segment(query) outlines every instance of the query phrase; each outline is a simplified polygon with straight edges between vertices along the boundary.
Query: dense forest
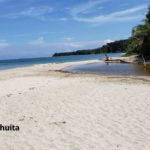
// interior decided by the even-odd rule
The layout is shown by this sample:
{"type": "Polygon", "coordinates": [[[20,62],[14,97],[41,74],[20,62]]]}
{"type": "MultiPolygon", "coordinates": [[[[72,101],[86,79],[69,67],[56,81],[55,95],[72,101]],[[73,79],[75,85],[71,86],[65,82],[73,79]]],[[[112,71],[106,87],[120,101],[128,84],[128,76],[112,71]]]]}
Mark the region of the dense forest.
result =
{"type": "Polygon", "coordinates": [[[143,24],[136,26],[132,31],[132,35],[129,39],[112,42],[105,45],[101,47],[95,49],[83,50],[79,50],[70,52],[56,53],[52,56],[54,57],[59,56],[79,55],[93,54],[106,53],[124,52],[125,52],[128,54],[126,55],[135,54],[146,56],[150,56],[150,7],[149,5],[148,11],[146,15],[146,19],[145,19],[143,24]]]}
{"type": "Polygon", "coordinates": [[[122,52],[126,52],[127,50],[127,45],[129,44],[129,40],[119,40],[121,41],[117,41],[109,43],[101,47],[93,49],[85,50],[80,50],[69,52],[56,53],[52,56],[54,57],[58,56],[62,56],[77,55],[81,55],[94,54],[107,53],[105,52],[109,53],[122,52]]]}
{"type": "Polygon", "coordinates": [[[150,56],[150,6],[148,9],[148,13],[146,15],[146,19],[144,20],[144,24],[136,26],[137,27],[133,28],[132,33],[132,38],[131,36],[130,40],[129,44],[127,48],[127,52],[128,54],[132,53],[136,53],[140,55],[149,56],[150,56]]]}

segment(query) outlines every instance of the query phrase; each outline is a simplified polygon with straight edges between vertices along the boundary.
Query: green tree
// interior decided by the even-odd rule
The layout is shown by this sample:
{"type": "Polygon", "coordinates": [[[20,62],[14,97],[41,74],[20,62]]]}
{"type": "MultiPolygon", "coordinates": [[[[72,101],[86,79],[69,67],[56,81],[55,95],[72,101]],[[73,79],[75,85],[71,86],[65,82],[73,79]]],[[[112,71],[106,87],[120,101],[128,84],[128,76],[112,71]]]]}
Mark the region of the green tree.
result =
{"type": "Polygon", "coordinates": [[[147,56],[150,56],[150,6],[148,9],[148,13],[146,14],[146,18],[144,23],[143,25],[139,25],[133,29],[132,34],[131,41],[129,45],[128,46],[128,53],[136,53],[147,56]]]}
{"type": "Polygon", "coordinates": [[[146,15],[146,23],[150,23],[150,7],[149,5],[148,12],[146,15]]]}

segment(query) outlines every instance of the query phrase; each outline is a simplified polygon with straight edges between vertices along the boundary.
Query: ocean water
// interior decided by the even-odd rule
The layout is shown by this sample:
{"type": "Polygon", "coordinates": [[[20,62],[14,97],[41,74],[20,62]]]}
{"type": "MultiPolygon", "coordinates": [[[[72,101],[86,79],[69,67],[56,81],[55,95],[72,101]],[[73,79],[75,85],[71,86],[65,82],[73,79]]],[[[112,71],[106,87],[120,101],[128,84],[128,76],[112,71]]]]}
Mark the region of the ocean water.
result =
{"type": "MultiPolygon", "coordinates": [[[[68,56],[54,57],[38,58],[22,59],[5,60],[0,60],[0,70],[15,68],[20,67],[29,66],[39,64],[56,63],[69,62],[78,61],[91,60],[104,58],[106,56],[103,54],[98,54],[94,55],[84,55],[68,56]]],[[[122,55],[122,53],[111,53],[107,55],[110,57],[118,57],[122,55]]]]}

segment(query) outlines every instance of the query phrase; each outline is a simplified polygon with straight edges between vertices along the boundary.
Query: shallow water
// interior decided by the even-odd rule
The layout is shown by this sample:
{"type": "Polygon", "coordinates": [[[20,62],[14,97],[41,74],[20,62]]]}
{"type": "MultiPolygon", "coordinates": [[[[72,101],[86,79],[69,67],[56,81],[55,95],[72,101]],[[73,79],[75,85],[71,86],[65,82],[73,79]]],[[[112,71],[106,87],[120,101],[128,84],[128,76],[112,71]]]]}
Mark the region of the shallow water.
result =
{"type": "MultiPolygon", "coordinates": [[[[12,68],[28,66],[39,64],[55,63],[59,63],[68,62],[77,61],[92,60],[101,58],[105,58],[105,55],[103,54],[96,54],[91,55],[82,55],[68,56],[54,57],[38,58],[34,58],[22,59],[6,60],[0,60],[0,70],[4,69],[8,69],[12,68]]],[[[122,55],[122,53],[111,53],[107,55],[110,57],[118,57],[122,55]]]]}
{"type": "Polygon", "coordinates": [[[146,70],[143,66],[143,65],[134,64],[122,63],[112,63],[100,62],[98,63],[94,63],[79,65],[71,66],[64,69],[64,71],[67,71],[75,73],[91,73],[100,74],[117,75],[136,75],[143,76],[147,75],[145,76],[150,76],[150,70],[146,70]]]}

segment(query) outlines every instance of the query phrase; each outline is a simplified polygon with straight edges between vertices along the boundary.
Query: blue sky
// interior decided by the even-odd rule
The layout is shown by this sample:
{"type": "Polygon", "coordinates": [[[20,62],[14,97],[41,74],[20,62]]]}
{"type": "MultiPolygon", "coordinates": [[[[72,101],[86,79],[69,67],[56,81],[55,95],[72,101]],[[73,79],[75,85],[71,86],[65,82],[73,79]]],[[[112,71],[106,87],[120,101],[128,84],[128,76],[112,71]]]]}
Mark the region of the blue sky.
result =
{"type": "Polygon", "coordinates": [[[144,17],[148,7],[149,0],[81,0],[18,0],[0,0],[0,59],[26,58],[51,56],[55,52],[67,51],[80,49],[93,48],[98,47],[108,42],[121,39],[127,38],[131,35],[131,31],[133,27],[143,22],[144,17]]]}

